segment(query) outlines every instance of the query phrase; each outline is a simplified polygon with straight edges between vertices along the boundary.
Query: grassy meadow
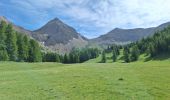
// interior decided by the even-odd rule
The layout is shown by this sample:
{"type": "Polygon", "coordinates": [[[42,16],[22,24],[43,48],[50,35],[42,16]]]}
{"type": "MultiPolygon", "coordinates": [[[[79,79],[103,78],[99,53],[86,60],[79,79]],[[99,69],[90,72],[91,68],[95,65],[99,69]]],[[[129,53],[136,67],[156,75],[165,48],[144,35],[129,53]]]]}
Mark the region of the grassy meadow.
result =
{"type": "Polygon", "coordinates": [[[103,64],[99,63],[94,63],[100,59],[97,58],[82,64],[69,64],[47,63],[26,63],[4,62],[0,62],[0,100],[170,100],[170,60],[161,61],[137,62],[126,64],[128,63],[122,63],[118,62],[114,63],[107,63],[103,64]]]}

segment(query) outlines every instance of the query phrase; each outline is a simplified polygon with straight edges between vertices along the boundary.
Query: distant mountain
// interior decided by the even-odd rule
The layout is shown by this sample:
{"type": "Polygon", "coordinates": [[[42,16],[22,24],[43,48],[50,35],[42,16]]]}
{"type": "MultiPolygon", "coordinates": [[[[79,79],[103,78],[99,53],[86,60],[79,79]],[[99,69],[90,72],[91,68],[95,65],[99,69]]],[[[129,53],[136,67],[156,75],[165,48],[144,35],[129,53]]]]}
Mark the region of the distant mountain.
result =
{"type": "Polygon", "coordinates": [[[45,25],[41,28],[37,30],[32,32],[32,34],[33,38],[34,38],[43,43],[45,47],[46,46],[49,49],[53,51],[65,52],[69,52],[72,48],[80,48],[85,47],[88,43],[87,39],[82,36],[78,33],[77,33],[75,29],[67,25],[57,18],[54,19],[50,21],[45,25]]]}
{"type": "MultiPolygon", "coordinates": [[[[56,18],[52,20],[39,29],[34,31],[30,31],[18,26],[14,24],[12,24],[15,30],[22,33],[26,34],[35,39],[46,49],[52,51],[56,52],[63,53],[69,52],[73,48],[81,48],[87,46],[88,44],[96,46],[105,46],[113,44],[127,44],[127,43],[136,41],[145,37],[151,36],[152,35],[157,31],[161,30],[170,25],[170,22],[163,24],[157,27],[145,28],[127,29],[123,29],[117,28],[111,31],[106,34],[94,39],[89,40],[82,36],[81,34],[77,33],[75,29],[69,26],[57,18],[56,18]]],[[[0,21],[4,20],[5,21],[8,23],[12,23],[9,21],[4,17],[0,16],[0,21]]]]}
{"type": "Polygon", "coordinates": [[[0,21],[2,21],[2,20],[13,25],[14,30],[18,31],[18,32],[26,34],[38,41],[45,49],[55,52],[64,53],[68,52],[72,50],[72,48],[80,48],[85,47],[88,43],[87,39],[79,34],[80,33],[77,33],[75,29],[67,25],[61,21],[57,18],[54,19],[50,21],[45,25],[41,28],[37,30],[33,31],[30,31],[16,25],[7,20],[5,17],[1,16],[0,17],[0,21]]]}
{"type": "Polygon", "coordinates": [[[117,28],[111,31],[106,34],[94,39],[91,39],[90,42],[93,43],[100,45],[110,45],[115,43],[116,44],[125,44],[127,43],[136,41],[142,39],[142,38],[150,36],[154,34],[155,32],[163,29],[170,25],[170,22],[163,24],[157,27],[148,28],[144,28],[128,29],[123,29],[117,28]]]}

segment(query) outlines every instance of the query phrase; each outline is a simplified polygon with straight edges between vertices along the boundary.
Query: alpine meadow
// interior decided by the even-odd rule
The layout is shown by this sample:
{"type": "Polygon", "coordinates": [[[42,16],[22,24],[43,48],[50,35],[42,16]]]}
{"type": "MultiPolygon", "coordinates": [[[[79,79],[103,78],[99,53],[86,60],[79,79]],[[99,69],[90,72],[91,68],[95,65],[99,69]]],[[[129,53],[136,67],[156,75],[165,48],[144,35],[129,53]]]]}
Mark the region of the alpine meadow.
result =
{"type": "Polygon", "coordinates": [[[116,0],[78,0],[68,0],[64,1],[58,0],[8,0],[10,1],[2,0],[0,2],[0,100],[170,100],[170,17],[169,13],[170,9],[168,0],[161,0],[157,1],[153,0],[126,0],[122,1],[116,0]]]}

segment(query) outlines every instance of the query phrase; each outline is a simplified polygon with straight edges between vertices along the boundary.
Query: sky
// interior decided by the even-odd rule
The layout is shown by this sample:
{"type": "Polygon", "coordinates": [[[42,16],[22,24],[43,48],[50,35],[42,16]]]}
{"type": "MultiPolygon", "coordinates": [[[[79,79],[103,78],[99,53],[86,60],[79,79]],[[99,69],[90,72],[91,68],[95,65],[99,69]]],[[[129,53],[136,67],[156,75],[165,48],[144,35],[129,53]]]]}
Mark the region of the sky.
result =
{"type": "Polygon", "coordinates": [[[27,29],[31,30],[35,30],[41,27],[47,23],[49,21],[57,17],[58,18],[65,23],[71,26],[84,36],[88,38],[94,38],[104,34],[114,29],[115,28],[122,28],[126,29],[137,28],[141,28],[154,27],[166,22],[170,22],[170,0],[0,0],[0,16],[4,16],[12,22],[27,29]]]}

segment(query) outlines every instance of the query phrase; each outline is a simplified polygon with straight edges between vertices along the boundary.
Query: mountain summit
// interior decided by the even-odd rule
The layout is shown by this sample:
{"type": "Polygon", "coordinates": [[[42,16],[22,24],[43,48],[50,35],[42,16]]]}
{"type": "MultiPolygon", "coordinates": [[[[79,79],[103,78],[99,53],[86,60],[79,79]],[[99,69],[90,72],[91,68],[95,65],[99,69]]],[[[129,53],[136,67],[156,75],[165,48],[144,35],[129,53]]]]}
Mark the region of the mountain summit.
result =
{"type": "Polygon", "coordinates": [[[41,42],[46,46],[52,50],[56,50],[57,48],[57,50],[61,49],[63,51],[68,51],[75,47],[78,48],[84,47],[88,43],[86,39],[78,33],[77,33],[75,29],[70,26],[69,26],[57,18],[54,19],[50,21],[42,27],[39,29],[32,32],[32,36],[36,39],[41,42]]]}
{"type": "Polygon", "coordinates": [[[85,38],[77,32],[76,31],[75,29],[70,26],[69,26],[57,18],[55,18],[49,22],[39,29],[34,31],[30,31],[25,29],[10,22],[9,20],[2,16],[0,16],[0,21],[4,21],[13,25],[14,30],[16,30],[16,31],[27,35],[33,38],[39,42],[45,48],[51,51],[57,52],[60,53],[66,53],[71,51],[73,47],[74,48],[80,48],[85,47],[88,43],[87,39],[85,38]]]}
{"type": "Polygon", "coordinates": [[[92,41],[90,42],[95,43],[99,45],[110,45],[114,43],[117,44],[126,44],[130,42],[134,42],[141,39],[152,35],[156,32],[162,30],[170,25],[170,22],[169,22],[162,24],[156,27],[146,28],[140,28],[130,29],[126,29],[116,28],[112,30],[106,34],[100,36],[100,37],[93,39],[90,40],[92,41]]]}
{"type": "Polygon", "coordinates": [[[45,25],[41,28],[33,32],[34,38],[39,39],[37,40],[45,42],[45,45],[55,45],[57,43],[67,44],[70,40],[73,40],[73,38],[78,39],[80,37],[81,37],[76,31],[76,30],[69,26],[65,24],[57,18],[54,19],[50,21],[45,25]]]}

